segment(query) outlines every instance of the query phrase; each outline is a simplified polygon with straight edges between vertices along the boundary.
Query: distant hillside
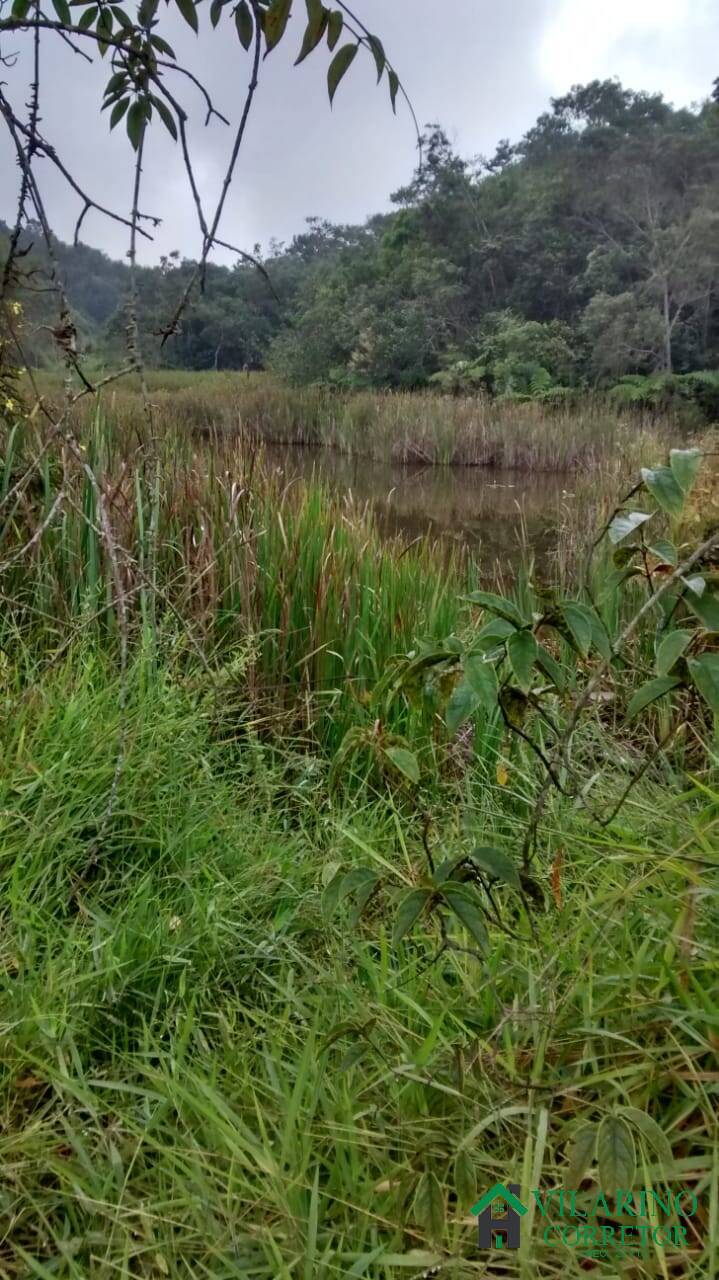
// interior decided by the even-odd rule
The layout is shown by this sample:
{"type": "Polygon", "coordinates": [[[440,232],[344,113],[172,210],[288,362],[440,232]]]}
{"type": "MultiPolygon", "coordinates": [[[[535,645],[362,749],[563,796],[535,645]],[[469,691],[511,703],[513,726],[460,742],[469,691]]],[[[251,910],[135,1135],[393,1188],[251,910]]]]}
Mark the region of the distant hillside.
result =
{"type": "MultiPolygon", "coordinates": [[[[326,381],[349,385],[419,386],[431,382],[458,390],[481,386],[502,396],[548,395],[583,385],[610,384],[629,377],[681,374],[719,366],[719,104],[709,101],[698,111],[675,110],[658,95],[632,92],[611,81],[591,83],[557,99],[518,143],[502,142],[493,158],[468,161],[455,154],[440,126],[428,126],[422,168],[392,197],[396,212],[371,219],[362,227],[337,226],[315,219],[287,246],[275,246],[266,263],[273,289],[252,266],[208,267],[205,292],[196,295],[179,334],[161,346],[159,336],[193,266],[176,255],[138,273],[141,329],[149,362],[189,368],[274,367],[295,382],[326,381]]],[[[60,245],[58,257],[86,348],[105,358],[118,355],[123,345],[129,267],[85,246],[60,245]]]]}

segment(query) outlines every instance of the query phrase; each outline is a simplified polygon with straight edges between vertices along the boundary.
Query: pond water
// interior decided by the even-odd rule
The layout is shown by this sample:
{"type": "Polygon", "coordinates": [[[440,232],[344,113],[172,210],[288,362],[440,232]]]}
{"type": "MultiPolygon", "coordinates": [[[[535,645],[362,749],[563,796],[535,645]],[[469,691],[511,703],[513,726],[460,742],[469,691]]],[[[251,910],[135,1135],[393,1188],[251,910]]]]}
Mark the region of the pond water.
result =
{"type": "Polygon", "coordinates": [[[578,477],[568,474],[490,470],[476,467],[405,467],[345,455],[333,450],[292,447],[273,447],[265,449],[267,461],[278,468],[289,482],[294,477],[323,479],[334,492],[371,504],[380,527],[389,535],[402,534],[408,542],[425,534],[468,546],[486,562],[513,562],[520,556],[523,537],[540,560],[545,560],[557,547],[560,528],[575,527],[581,518],[575,487],[578,477]]]}

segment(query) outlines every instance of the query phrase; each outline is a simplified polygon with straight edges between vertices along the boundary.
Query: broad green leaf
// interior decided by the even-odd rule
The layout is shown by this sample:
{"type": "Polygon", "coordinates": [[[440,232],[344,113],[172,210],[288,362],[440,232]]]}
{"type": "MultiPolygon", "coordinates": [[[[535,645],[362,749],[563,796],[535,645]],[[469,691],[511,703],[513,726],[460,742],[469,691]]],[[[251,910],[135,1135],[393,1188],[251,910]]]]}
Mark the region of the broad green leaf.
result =
{"type": "Polygon", "coordinates": [[[632,533],[645,522],[650,519],[654,513],[635,512],[617,514],[611,522],[608,529],[608,535],[611,542],[617,544],[632,533]]]}
{"type": "Polygon", "coordinates": [[[480,705],[480,700],[465,677],[455,686],[446,708],[445,717],[448,730],[453,734],[476,712],[480,705]]]}
{"type": "Polygon", "coordinates": [[[128,109],[126,126],[128,136],[134,150],[137,151],[139,147],[146,119],[145,106],[144,100],[140,99],[136,99],[128,109]]]}
{"type": "Polygon", "coordinates": [[[509,661],[520,688],[526,693],[530,691],[534,665],[537,658],[538,648],[534,635],[528,630],[515,631],[507,642],[507,652],[509,661]]]}
{"type": "Polygon", "coordinates": [[[20,20],[26,17],[31,7],[33,0],[14,0],[10,15],[13,19],[20,20]]]}
{"type": "Polygon", "coordinates": [[[370,882],[374,885],[377,880],[377,873],[370,867],[356,867],[343,876],[338,893],[338,904],[351,895],[360,891],[370,882]]]}
{"type": "Polygon", "coordinates": [[[214,30],[216,28],[222,15],[222,11],[225,0],[212,0],[212,3],[210,7],[210,22],[214,30]]]}
{"type": "Polygon", "coordinates": [[[388,77],[390,90],[390,97],[393,111],[396,115],[396,101],[400,86],[399,78],[394,70],[390,69],[388,73],[388,77]]]}
{"type": "Polygon", "coordinates": [[[464,601],[475,604],[497,615],[518,628],[526,626],[529,620],[524,618],[514,602],[496,594],[479,590],[462,597],[464,601]]]}
{"type": "Polygon", "coordinates": [[[340,83],[356,56],[358,48],[357,44],[348,43],[341,47],[335,55],[328,70],[328,88],[330,103],[333,103],[335,94],[340,83]]]}
{"type": "Polygon", "coordinates": [[[618,568],[623,568],[630,563],[633,558],[641,549],[641,544],[632,543],[617,547],[612,556],[613,564],[618,568]]]}
{"type": "Polygon", "coordinates": [[[93,26],[98,15],[98,6],[92,6],[91,8],[85,9],[80,17],[78,24],[79,28],[84,31],[88,30],[93,26]]]}
{"type": "Polygon", "coordinates": [[[600,616],[593,609],[589,609],[588,613],[592,634],[592,643],[599,654],[607,661],[611,661],[613,654],[612,644],[604,624],[600,616]]]}
{"type": "Polygon", "coordinates": [[[604,1117],[599,1126],[597,1145],[599,1184],[604,1194],[615,1195],[619,1188],[632,1190],[636,1174],[636,1154],[634,1140],[631,1129],[625,1120],[618,1116],[610,1115],[604,1117]]]}
{"type": "Polygon", "coordinates": [[[464,1148],[460,1148],[456,1156],[454,1164],[454,1188],[460,1210],[468,1210],[475,1202],[477,1194],[477,1179],[475,1167],[468,1151],[464,1148]]]}
{"type": "Polygon", "coordinates": [[[124,98],[115,104],[110,116],[110,129],[113,130],[123,117],[129,106],[129,98],[124,98]]]}
{"type": "Polygon", "coordinates": [[[327,23],[327,41],[330,52],[334,49],[342,33],[344,24],[344,18],[342,12],[338,10],[334,10],[330,12],[327,23]]]}
{"type": "Polygon", "coordinates": [[[322,912],[324,917],[328,919],[333,915],[339,904],[342,884],[346,874],[344,869],[339,867],[324,889],[322,896],[322,912]]]}
{"type": "Polygon", "coordinates": [[[128,15],[118,6],[113,4],[111,7],[112,12],[119,25],[128,31],[132,29],[134,24],[128,15]]]}
{"type": "Polygon", "coordinates": [[[421,1226],[431,1243],[440,1243],[444,1234],[445,1214],[444,1196],[439,1182],[435,1174],[430,1171],[425,1171],[421,1176],[418,1183],[413,1203],[413,1215],[415,1222],[421,1226]]]}
{"type": "Polygon", "coordinates": [[[678,560],[678,555],[677,550],[674,544],[668,540],[664,539],[657,539],[652,541],[649,549],[651,553],[664,563],[676,567],[678,560]]]}
{"type": "Polygon", "coordinates": [[[399,943],[415,925],[431,896],[431,889],[414,889],[405,895],[399,904],[393,932],[393,943],[399,943]]]}
{"type": "Polygon", "coordinates": [[[678,678],[666,675],[652,680],[640,687],[631,698],[627,710],[627,719],[632,719],[649,705],[681,685],[682,681],[678,678]]]}
{"type": "Polygon", "coordinates": [[[59,20],[62,24],[72,26],[72,17],[69,5],[67,0],[52,0],[52,5],[59,20]]]}
{"type": "Polygon", "coordinates": [[[700,597],[704,595],[707,585],[705,577],[699,573],[688,577],[681,575],[681,582],[691,591],[700,597]]]}
{"type": "Polygon", "coordinates": [[[285,31],[292,6],[292,0],[273,0],[264,15],[263,27],[268,53],[281,41],[285,31]]]}
{"type": "Polygon", "coordinates": [[[488,947],[488,937],[477,895],[476,890],[467,885],[448,881],[442,888],[442,894],[447,904],[471,935],[482,951],[488,947]]]}
{"type": "Polygon", "coordinates": [[[688,666],[691,677],[696,687],[715,715],[719,715],[719,653],[704,653],[695,659],[688,659],[688,666]]]}
{"type": "Polygon", "coordinates": [[[684,652],[692,638],[693,633],[685,630],[675,630],[664,636],[657,649],[655,663],[655,670],[659,676],[667,676],[678,659],[684,652]]]}
{"type": "Polygon", "coordinates": [[[537,651],[537,664],[559,692],[563,692],[565,685],[565,679],[563,669],[553,656],[544,646],[539,645],[537,651]]]}
{"type": "Polygon", "coordinates": [[[597,1127],[590,1125],[585,1125],[576,1131],[568,1149],[568,1164],[564,1179],[564,1187],[568,1190],[577,1190],[594,1158],[597,1141],[597,1127]]]}
{"type": "Polygon", "coordinates": [[[369,901],[374,894],[379,882],[379,875],[375,874],[372,877],[368,876],[359,886],[354,895],[354,900],[352,909],[349,915],[349,923],[352,928],[358,923],[363,912],[369,901]]]}
{"type": "Polygon", "coordinates": [[[505,640],[516,631],[515,625],[500,617],[495,617],[484,624],[478,633],[474,642],[478,646],[484,651],[494,647],[505,640]]]}
{"type": "Polygon", "coordinates": [[[659,467],[654,469],[642,468],[641,473],[644,483],[661,508],[670,515],[676,517],[681,515],[684,503],[684,494],[672,470],[667,467],[659,467]]]}
{"type": "Polygon", "coordinates": [[[394,767],[410,781],[415,784],[419,783],[420,777],[420,768],[415,754],[406,748],[394,746],[382,749],[384,754],[394,767]]]}
{"type": "Polygon", "coordinates": [[[194,0],[175,0],[176,5],[185,21],[193,30],[196,34],[198,31],[198,19],[194,0]]]}
{"type": "Polygon", "coordinates": [[[701,459],[701,451],[696,448],[682,450],[673,448],[670,452],[670,468],[680,488],[685,496],[691,489],[695,480],[701,459]]]}
{"type": "Polygon", "coordinates": [[[177,141],[177,127],[173,115],[165,103],[158,97],[153,94],[152,100],[166,128],[174,140],[177,141]]]}
{"type": "Polygon", "coordinates": [[[667,1137],[655,1120],[644,1112],[632,1106],[623,1106],[618,1109],[620,1114],[629,1121],[652,1148],[657,1156],[665,1176],[670,1175],[674,1164],[672,1149],[667,1137]]]}
{"type": "Polygon", "coordinates": [[[590,611],[586,607],[575,602],[564,602],[561,606],[561,613],[574,642],[575,647],[582,657],[587,657],[591,647],[593,627],[590,611]]]}
{"type": "Polygon", "coordinates": [[[338,1073],[343,1073],[349,1070],[360,1062],[360,1061],[369,1051],[370,1046],[364,1041],[360,1041],[350,1046],[343,1057],[340,1061],[337,1068],[338,1073]]]}
{"type": "Polygon", "coordinates": [[[513,861],[504,851],[492,846],[481,846],[474,849],[471,855],[472,861],[483,871],[493,878],[503,881],[518,890],[521,888],[519,873],[513,861]]]}
{"type": "Polygon", "coordinates": [[[706,592],[700,595],[695,590],[687,590],[683,598],[691,610],[699,619],[703,626],[707,631],[719,633],[719,598],[706,592]]]}
{"type": "Polygon", "coordinates": [[[377,69],[377,83],[380,82],[386,63],[386,58],[381,40],[376,36],[370,34],[367,38],[369,46],[374,57],[377,69]]]}
{"type": "Polygon", "coordinates": [[[254,24],[252,16],[247,0],[241,0],[235,12],[235,19],[236,27],[240,41],[244,49],[248,50],[252,44],[254,33],[254,24]]]}
{"type": "Polygon", "coordinates": [[[468,685],[481,707],[488,715],[497,709],[498,684],[495,670],[491,663],[483,661],[482,657],[475,655],[467,655],[463,661],[464,682],[468,685]]]}
{"type": "Polygon", "coordinates": [[[300,64],[316,47],[322,38],[327,27],[328,13],[321,0],[306,0],[308,19],[300,52],[294,65],[300,64]]]}

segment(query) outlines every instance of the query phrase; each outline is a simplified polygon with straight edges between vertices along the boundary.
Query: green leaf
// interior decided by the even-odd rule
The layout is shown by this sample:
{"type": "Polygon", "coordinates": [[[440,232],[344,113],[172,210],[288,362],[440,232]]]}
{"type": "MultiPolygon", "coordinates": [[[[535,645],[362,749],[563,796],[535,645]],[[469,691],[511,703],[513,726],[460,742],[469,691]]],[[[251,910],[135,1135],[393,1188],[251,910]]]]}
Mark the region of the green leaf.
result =
{"type": "Polygon", "coordinates": [[[361,1041],[350,1046],[343,1057],[340,1061],[337,1068],[338,1073],[343,1073],[350,1070],[354,1066],[369,1052],[370,1047],[365,1041],[361,1041]]]}
{"type": "Polygon", "coordinates": [[[533,669],[538,653],[538,647],[534,635],[528,630],[521,630],[514,633],[507,641],[507,652],[509,661],[518,683],[523,692],[528,693],[531,687],[533,669]]]}
{"type": "Polygon", "coordinates": [[[592,643],[599,654],[607,661],[611,661],[613,654],[612,644],[603,621],[594,609],[588,609],[587,613],[590,622],[592,634],[592,643]]]}
{"type": "Polygon", "coordinates": [[[342,33],[344,24],[344,18],[342,12],[338,10],[334,10],[329,14],[327,22],[327,41],[330,52],[334,49],[342,33]]]}
{"type": "Polygon", "coordinates": [[[637,716],[644,708],[681,685],[682,681],[678,678],[666,675],[652,680],[639,688],[630,700],[627,709],[627,719],[630,720],[637,716]]]}
{"type": "Polygon", "coordinates": [[[322,38],[326,29],[329,15],[321,0],[306,0],[308,19],[300,52],[294,64],[299,65],[316,47],[322,38]]]}
{"type": "Polygon", "coordinates": [[[719,599],[715,596],[705,592],[701,595],[692,590],[687,590],[683,597],[686,603],[692,611],[699,619],[705,629],[710,632],[719,632],[719,599]]]}
{"type": "Polygon", "coordinates": [[[383,753],[395,768],[414,784],[418,784],[420,779],[420,770],[418,761],[414,753],[405,748],[395,746],[383,748],[383,753]]]}
{"type": "Polygon", "coordinates": [[[73,25],[71,12],[67,0],[52,0],[52,4],[59,21],[63,24],[69,26],[73,25]]]}
{"type": "Polygon", "coordinates": [[[608,535],[611,542],[616,545],[632,533],[645,522],[652,518],[653,513],[635,512],[617,514],[611,522],[608,529],[608,535]]]}
{"type": "Polygon", "coordinates": [[[236,27],[241,44],[245,50],[249,49],[252,43],[254,34],[254,24],[252,16],[247,0],[241,0],[235,12],[235,21],[236,27]]]}
{"type": "Polygon", "coordinates": [[[338,893],[338,904],[351,895],[359,892],[370,883],[374,886],[377,881],[377,874],[372,868],[359,866],[353,869],[343,876],[338,893]]]}
{"type": "Polygon", "coordinates": [[[339,904],[342,884],[346,874],[343,868],[340,867],[336,872],[324,889],[322,896],[322,912],[324,917],[328,919],[333,915],[339,904]]]}
{"type": "Polygon", "coordinates": [[[370,34],[367,38],[369,46],[374,57],[377,69],[377,83],[380,82],[386,63],[386,57],[382,43],[378,37],[370,34]]]}
{"type": "Polygon", "coordinates": [[[352,928],[358,923],[363,912],[368,903],[373,896],[379,883],[379,875],[373,874],[372,876],[368,876],[364,879],[355,892],[353,906],[349,916],[349,923],[352,928]]]}
{"type": "Polygon", "coordinates": [[[473,850],[471,856],[472,860],[478,867],[492,878],[503,881],[517,890],[521,890],[521,883],[518,871],[513,861],[504,851],[492,846],[480,846],[473,850]]]}
{"type": "Polygon", "coordinates": [[[158,51],[166,56],[174,59],[176,55],[172,47],[163,39],[153,33],[150,37],[150,42],[158,51]]]}
{"type": "Polygon", "coordinates": [[[395,71],[390,69],[388,73],[388,77],[390,90],[390,97],[393,111],[396,115],[396,101],[400,85],[399,77],[397,75],[395,71]]]}
{"type": "Polygon", "coordinates": [[[642,468],[641,473],[644,483],[661,508],[670,515],[676,517],[681,515],[684,503],[684,494],[672,470],[666,466],[653,469],[642,468]]]}
{"type": "Polygon", "coordinates": [[[670,450],[670,468],[684,496],[690,491],[695,481],[701,458],[701,451],[695,447],[687,450],[674,449],[670,450]]]}
{"type": "Polygon", "coordinates": [[[675,630],[665,635],[658,646],[655,661],[655,670],[659,676],[667,676],[678,659],[684,652],[693,637],[693,633],[685,630],[675,630]]]}
{"type": "Polygon", "coordinates": [[[175,0],[176,5],[185,21],[193,30],[196,34],[198,31],[198,19],[194,0],[175,0]]]}
{"type": "Polygon", "coordinates": [[[123,117],[129,106],[130,98],[124,98],[115,104],[110,116],[110,130],[114,129],[123,117]]]}
{"type": "Polygon", "coordinates": [[[597,1143],[597,1129],[591,1125],[585,1125],[576,1131],[568,1149],[568,1164],[564,1179],[564,1187],[568,1190],[577,1190],[593,1160],[597,1143]]]}
{"type": "Polygon", "coordinates": [[[118,6],[113,4],[111,7],[112,12],[119,25],[127,31],[133,30],[133,23],[129,16],[118,6]]]}
{"type": "Polygon", "coordinates": [[[225,0],[212,0],[212,3],[210,7],[210,22],[214,30],[216,28],[222,15],[222,11],[225,0]]]}
{"type": "Polygon", "coordinates": [[[655,1120],[644,1112],[632,1106],[623,1106],[618,1109],[620,1114],[629,1121],[652,1148],[657,1156],[665,1176],[670,1175],[674,1165],[672,1149],[667,1137],[655,1120]]]}
{"type": "Polygon", "coordinates": [[[21,20],[25,18],[31,7],[32,0],[14,0],[10,16],[16,20],[21,20]]]}
{"type": "Polygon", "coordinates": [[[565,685],[565,679],[563,670],[561,666],[549,652],[543,646],[539,645],[537,651],[537,664],[559,692],[563,692],[565,685]]]}
{"type": "Polygon", "coordinates": [[[719,715],[719,653],[705,653],[695,659],[688,659],[689,672],[696,687],[715,715],[719,715]]]}
{"type": "Polygon", "coordinates": [[[422,913],[431,895],[431,889],[414,889],[405,895],[399,904],[393,932],[393,942],[397,943],[402,940],[413,927],[422,913]]]}
{"type": "Polygon", "coordinates": [[[449,732],[453,734],[477,711],[481,701],[465,677],[455,686],[446,708],[445,719],[449,732]]]}
{"type": "Polygon", "coordinates": [[[146,112],[144,99],[136,99],[128,109],[126,126],[128,136],[134,150],[137,151],[141,141],[146,118],[146,112]]]}
{"type": "Polygon", "coordinates": [[[339,84],[354,60],[356,56],[358,48],[357,44],[348,43],[341,47],[335,55],[328,70],[328,88],[330,103],[332,104],[339,84]]]}
{"type": "Polygon", "coordinates": [[[468,885],[449,881],[442,888],[442,894],[447,904],[471,935],[481,950],[488,948],[488,937],[482,914],[478,902],[476,891],[468,885]]]}
{"type": "Polygon", "coordinates": [[[618,547],[613,553],[612,560],[614,565],[618,568],[623,568],[630,563],[633,558],[641,549],[641,544],[633,543],[618,547]]]}
{"type": "Polygon", "coordinates": [[[632,1132],[625,1120],[618,1116],[608,1114],[600,1123],[597,1142],[599,1184],[605,1194],[615,1195],[618,1189],[632,1190],[636,1174],[636,1153],[632,1132]]]}
{"type": "Polygon", "coordinates": [[[89,30],[94,24],[98,14],[98,6],[92,6],[91,8],[85,9],[79,19],[78,26],[83,31],[89,30]]]}
{"type": "Polygon", "coordinates": [[[292,5],[292,0],[273,0],[264,16],[263,27],[268,53],[279,43],[283,36],[287,25],[292,5]]]}
{"type": "Polygon", "coordinates": [[[431,1243],[440,1243],[444,1234],[445,1215],[444,1196],[439,1182],[435,1174],[430,1171],[425,1171],[421,1176],[418,1183],[413,1204],[413,1215],[415,1222],[422,1227],[431,1243]]]}
{"type": "Polygon", "coordinates": [[[477,1180],[476,1171],[472,1160],[466,1148],[460,1148],[456,1156],[454,1164],[454,1175],[453,1180],[459,1208],[467,1210],[474,1204],[477,1194],[477,1180]]]}
{"type": "Polygon", "coordinates": [[[171,136],[176,142],[178,137],[177,126],[171,112],[163,100],[158,97],[153,95],[151,100],[156,108],[160,117],[171,136]]]}
{"type": "Polygon", "coordinates": [[[575,602],[566,602],[561,605],[561,612],[567,627],[574,642],[575,647],[582,657],[587,657],[591,647],[593,632],[593,624],[590,611],[586,607],[575,602]]]}
{"type": "Polygon", "coordinates": [[[490,592],[480,591],[475,591],[466,596],[462,597],[464,601],[475,604],[499,616],[517,628],[525,627],[529,620],[523,617],[520,611],[514,602],[490,592]]]}
{"type": "Polygon", "coordinates": [[[489,714],[496,710],[498,689],[497,679],[495,670],[491,663],[483,660],[481,656],[468,654],[464,658],[462,664],[463,668],[464,680],[476,698],[478,704],[489,714]]]}
{"type": "Polygon", "coordinates": [[[663,563],[676,567],[678,560],[678,555],[677,550],[673,543],[665,539],[655,539],[649,547],[650,552],[658,558],[663,563]]]}

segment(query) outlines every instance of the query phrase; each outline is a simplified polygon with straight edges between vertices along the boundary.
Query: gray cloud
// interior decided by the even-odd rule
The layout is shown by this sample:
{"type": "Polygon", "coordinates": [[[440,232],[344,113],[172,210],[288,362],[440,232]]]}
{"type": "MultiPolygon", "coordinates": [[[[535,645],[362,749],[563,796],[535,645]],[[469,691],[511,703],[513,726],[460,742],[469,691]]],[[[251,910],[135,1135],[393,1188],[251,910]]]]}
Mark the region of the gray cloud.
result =
{"type": "MultiPolygon", "coordinates": [[[[406,84],[421,123],[440,120],[463,154],[492,153],[500,137],[517,138],[546,106],[549,97],[590,76],[633,73],[632,87],[683,93],[688,101],[706,96],[717,68],[713,64],[719,16],[701,0],[536,0],[356,0],[365,24],[381,35],[406,84]],[[607,9],[613,10],[614,35],[607,37],[607,9]],[[592,42],[593,19],[606,38],[592,42]],[[642,20],[631,22],[633,6],[642,20]]],[[[299,68],[292,67],[301,32],[295,29],[264,63],[256,105],[228,202],[222,237],[245,247],[293,236],[311,213],[339,221],[358,221],[388,205],[389,193],[409,178],[417,156],[409,112],[399,106],[396,119],[389,108],[386,82],[376,90],[372,60],[354,64],[330,112],[325,88],[326,51],[318,50],[299,68]]],[[[108,73],[105,62],[89,66],[52,36],[43,40],[43,132],[68,160],[79,182],[102,202],[126,213],[130,202],[131,155],[122,128],[109,135],[107,114],[99,115],[100,95],[108,73]]],[[[142,208],[164,218],[153,245],[142,245],[141,260],[151,262],[175,247],[188,256],[198,251],[199,234],[178,148],[157,128],[147,153],[142,208]]],[[[208,27],[198,39],[172,14],[172,41],[180,58],[194,67],[224,113],[236,119],[246,90],[250,63],[227,20],[213,33],[208,27]]],[[[197,109],[191,133],[198,178],[208,206],[218,195],[231,133],[216,121],[205,129],[201,99],[183,84],[183,100],[197,109]]],[[[76,200],[45,161],[40,169],[43,189],[56,233],[69,239],[79,208],[76,200]]],[[[127,250],[126,232],[92,213],[86,220],[82,238],[118,257],[127,250]]],[[[7,139],[0,140],[0,216],[11,217],[18,175],[7,139]]],[[[27,98],[26,55],[4,75],[16,107],[27,98]]]]}

